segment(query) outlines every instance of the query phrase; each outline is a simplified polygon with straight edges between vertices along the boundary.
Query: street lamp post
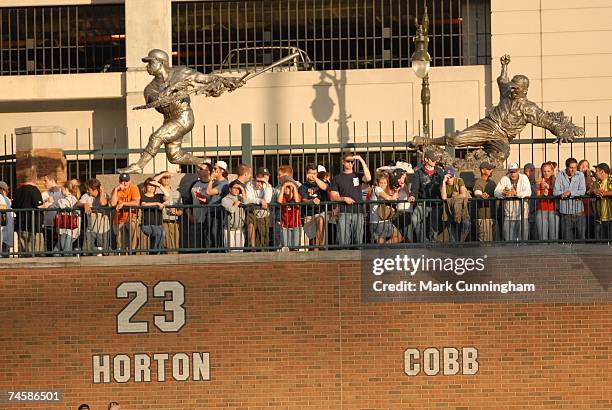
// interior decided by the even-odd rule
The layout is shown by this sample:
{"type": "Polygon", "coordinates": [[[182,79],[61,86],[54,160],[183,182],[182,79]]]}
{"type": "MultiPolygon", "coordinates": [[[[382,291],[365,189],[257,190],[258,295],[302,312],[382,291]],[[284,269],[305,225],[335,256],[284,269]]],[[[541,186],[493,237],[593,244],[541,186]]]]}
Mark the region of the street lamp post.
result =
{"type": "Polygon", "coordinates": [[[411,57],[412,68],[417,76],[422,79],[421,100],[423,112],[423,135],[426,139],[430,137],[429,122],[429,107],[431,98],[428,75],[430,68],[431,57],[428,52],[428,45],[429,41],[428,36],[429,23],[427,5],[425,5],[421,24],[418,24],[418,20],[415,16],[415,22],[417,29],[416,34],[413,39],[415,46],[415,50],[411,57]]]}

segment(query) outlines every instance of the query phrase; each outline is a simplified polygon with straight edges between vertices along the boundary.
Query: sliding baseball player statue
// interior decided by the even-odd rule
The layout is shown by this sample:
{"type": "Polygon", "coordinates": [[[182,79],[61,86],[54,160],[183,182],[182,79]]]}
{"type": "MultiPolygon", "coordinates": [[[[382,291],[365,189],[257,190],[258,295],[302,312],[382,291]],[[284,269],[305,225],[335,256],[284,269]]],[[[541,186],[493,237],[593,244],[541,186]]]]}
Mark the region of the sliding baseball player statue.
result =
{"type": "Polygon", "coordinates": [[[501,65],[501,73],[497,80],[500,93],[500,102],[486,113],[486,116],[475,124],[465,129],[443,137],[433,138],[415,137],[411,145],[418,148],[429,146],[480,147],[485,151],[491,161],[500,164],[508,158],[510,153],[510,143],[525,127],[529,123],[548,130],[557,137],[556,142],[572,142],[575,137],[584,135],[584,129],[573,124],[570,119],[561,112],[548,112],[543,110],[527,98],[529,79],[523,75],[515,75],[510,81],[507,68],[510,62],[510,55],[505,55],[500,59],[501,65]]]}

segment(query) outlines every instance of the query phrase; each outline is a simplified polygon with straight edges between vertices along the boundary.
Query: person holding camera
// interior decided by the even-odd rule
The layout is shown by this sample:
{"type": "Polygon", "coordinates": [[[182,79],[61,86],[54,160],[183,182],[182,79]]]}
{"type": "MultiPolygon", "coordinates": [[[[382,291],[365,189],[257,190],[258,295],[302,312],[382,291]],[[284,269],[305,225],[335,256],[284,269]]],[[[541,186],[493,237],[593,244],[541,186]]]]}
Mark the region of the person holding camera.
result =
{"type": "Polygon", "coordinates": [[[528,223],[529,205],[524,199],[531,196],[531,185],[528,177],[523,174],[519,173],[519,163],[512,163],[508,169],[508,174],[502,177],[497,185],[494,193],[496,198],[504,200],[504,213],[503,232],[504,240],[511,241],[527,240],[529,229],[528,223]]]}
{"type": "MultiPolygon", "coordinates": [[[[221,200],[221,204],[227,213],[226,223],[223,230],[224,245],[231,250],[234,248],[243,248],[245,240],[244,234],[244,230],[246,218],[246,214],[243,206],[245,194],[244,187],[239,180],[234,180],[229,185],[229,193],[221,200]]],[[[242,252],[242,249],[234,249],[232,250],[242,252]]]]}
{"type": "Polygon", "coordinates": [[[298,188],[293,181],[285,180],[281,186],[277,201],[281,206],[281,216],[280,220],[281,230],[281,241],[283,249],[296,249],[300,247],[301,227],[302,227],[300,205],[282,205],[289,203],[300,203],[302,199],[298,188]]]}
{"type": "Polygon", "coordinates": [[[443,219],[446,223],[448,234],[451,242],[465,241],[469,234],[471,225],[468,200],[469,196],[467,189],[463,180],[455,175],[456,171],[453,167],[444,167],[444,175],[440,189],[441,199],[445,202],[443,219]]]}
{"type": "Polygon", "coordinates": [[[386,172],[381,172],[376,175],[376,180],[371,192],[370,201],[372,202],[370,210],[370,228],[372,240],[376,243],[380,244],[389,243],[400,243],[404,238],[392,221],[395,217],[396,211],[392,204],[387,204],[380,201],[397,201],[399,198],[399,187],[394,180],[394,187],[390,187],[390,174],[386,172]]]}

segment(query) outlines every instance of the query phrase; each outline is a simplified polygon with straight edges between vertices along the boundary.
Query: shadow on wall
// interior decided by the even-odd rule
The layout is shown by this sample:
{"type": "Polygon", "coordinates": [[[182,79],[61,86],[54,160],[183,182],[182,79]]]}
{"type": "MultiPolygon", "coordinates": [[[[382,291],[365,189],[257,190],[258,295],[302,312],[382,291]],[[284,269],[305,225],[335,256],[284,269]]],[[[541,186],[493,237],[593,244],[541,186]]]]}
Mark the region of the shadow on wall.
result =
{"type": "Polygon", "coordinates": [[[337,142],[344,145],[348,143],[350,139],[350,130],[348,122],[352,115],[347,114],[346,105],[346,71],[320,71],[320,82],[314,85],[315,97],[310,107],[315,120],[320,123],[327,123],[331,118],[334,111],[335,104],[330,94],[333,86],[338,104],[338,117],[333,120],[337,123],[337,129],[336,134],[337,138],[337,142]]]}

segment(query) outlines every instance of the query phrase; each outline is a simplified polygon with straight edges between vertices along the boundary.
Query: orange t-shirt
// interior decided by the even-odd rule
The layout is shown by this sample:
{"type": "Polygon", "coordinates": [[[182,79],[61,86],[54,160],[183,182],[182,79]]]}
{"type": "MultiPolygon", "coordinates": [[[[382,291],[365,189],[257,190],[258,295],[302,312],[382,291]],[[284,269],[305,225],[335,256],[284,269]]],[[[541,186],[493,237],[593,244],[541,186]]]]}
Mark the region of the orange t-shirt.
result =
{"type": "MultiPolygon", "coordinates": [[[[117,204],[124,204],[122,203],[133,201],[140,198],[140,193],[138,188],[135,184],[130,184],[126,190],[117,190],[117,204]]],[[[132,209],[129,211],[124,211],[122,207],[122,209],[116,212],[114,219],[114,224],[122,224],[128,221],[130,218],[129,214],[132,213],[131,218],[136,218],[138,213],[138,209],[132,209]]]]}

